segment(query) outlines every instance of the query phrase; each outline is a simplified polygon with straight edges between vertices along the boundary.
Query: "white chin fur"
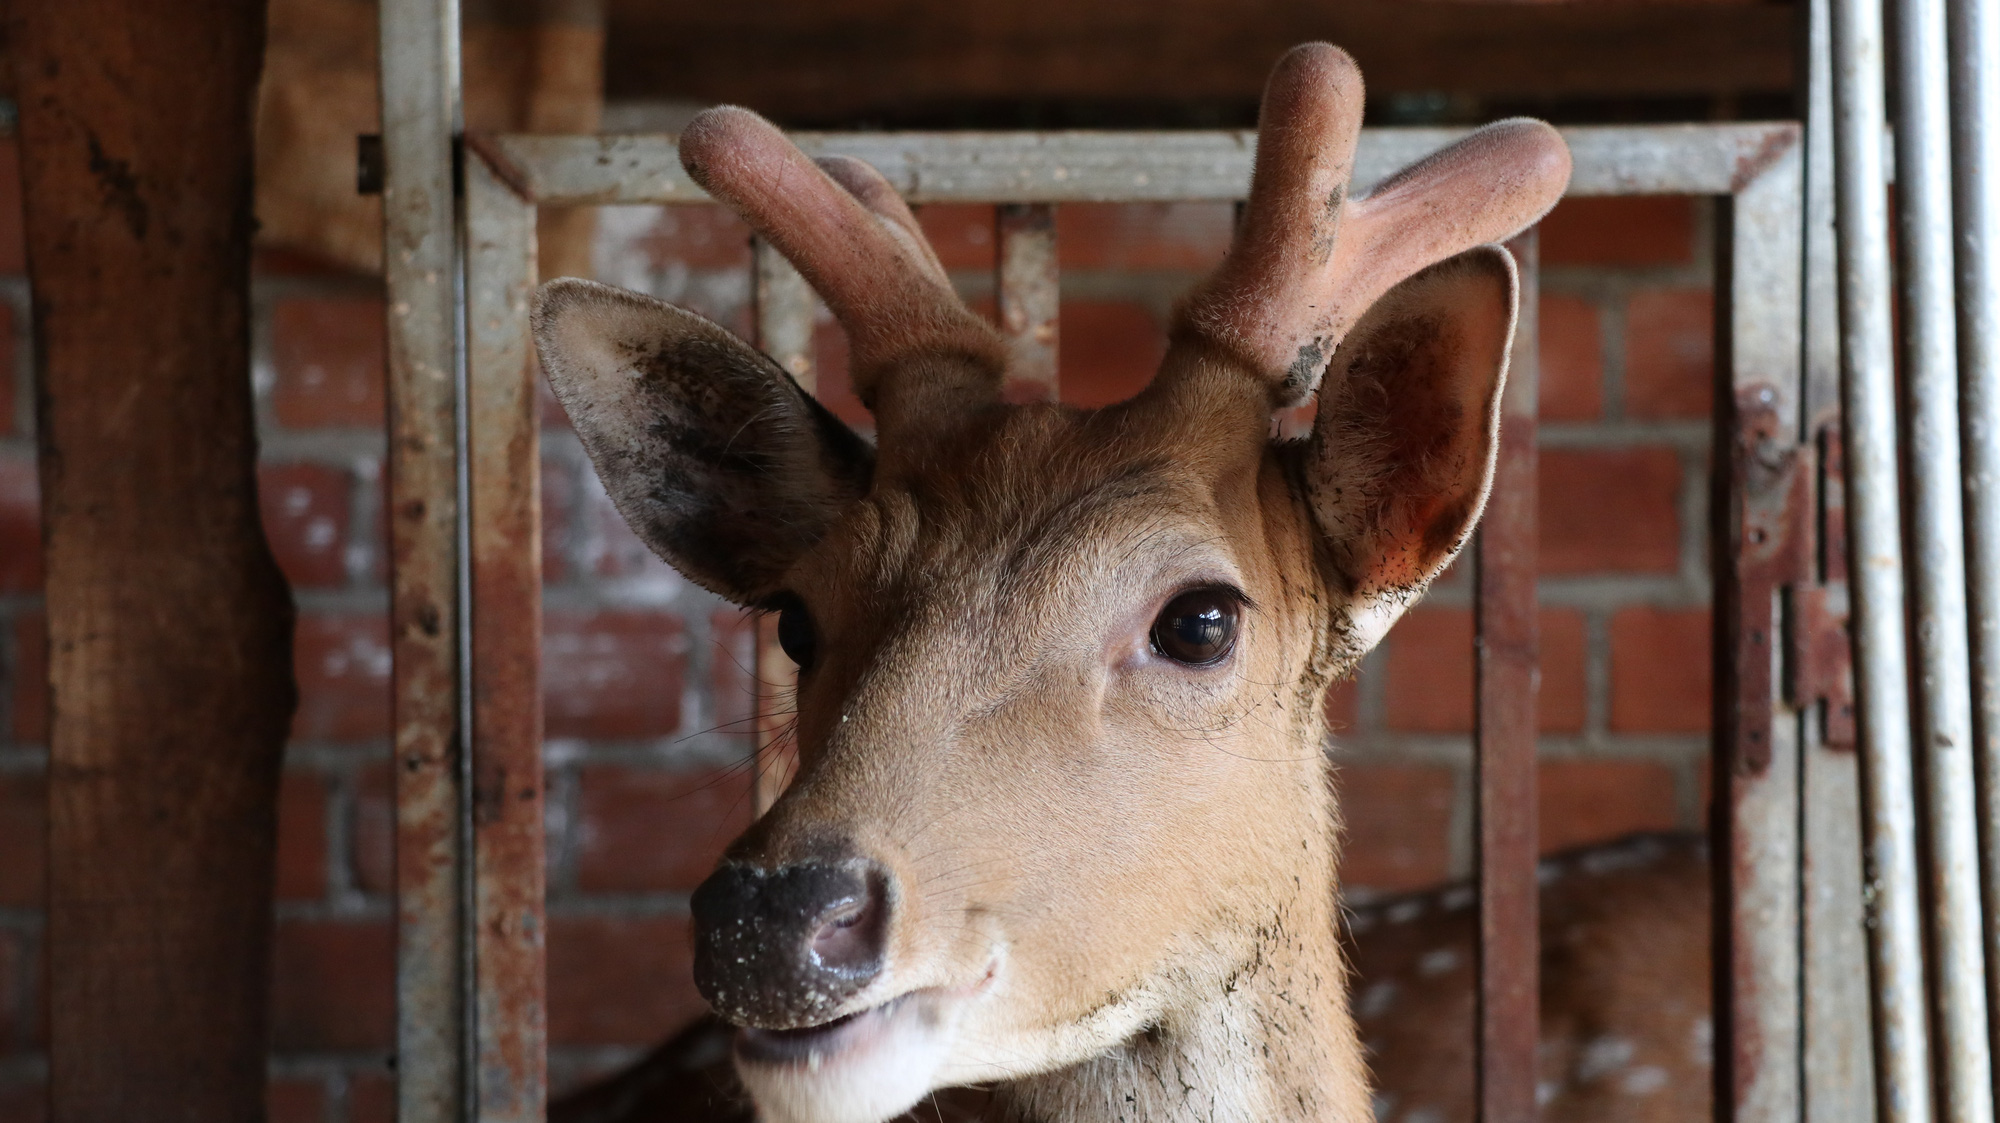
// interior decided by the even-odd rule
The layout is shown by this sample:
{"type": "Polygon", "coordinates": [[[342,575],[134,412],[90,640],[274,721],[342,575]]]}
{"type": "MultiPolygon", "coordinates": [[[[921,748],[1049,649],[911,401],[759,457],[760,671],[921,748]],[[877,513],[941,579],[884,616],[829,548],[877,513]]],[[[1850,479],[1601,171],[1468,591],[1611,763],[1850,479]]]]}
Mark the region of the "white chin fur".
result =
{"type": "Polygon", "coordinates": [[[802,1057],[779,1060],[746,1055],[747,1046],[738,1045],[736,1068],[757,1109],[760,1123],[882,1123],[910,1109],[933,1089],[933,1080],[950,1053],[957,1029],[958,1003],[943,1003],[916,994],[860,1015],[823,1048],[809,1048],[802,1057]]]}

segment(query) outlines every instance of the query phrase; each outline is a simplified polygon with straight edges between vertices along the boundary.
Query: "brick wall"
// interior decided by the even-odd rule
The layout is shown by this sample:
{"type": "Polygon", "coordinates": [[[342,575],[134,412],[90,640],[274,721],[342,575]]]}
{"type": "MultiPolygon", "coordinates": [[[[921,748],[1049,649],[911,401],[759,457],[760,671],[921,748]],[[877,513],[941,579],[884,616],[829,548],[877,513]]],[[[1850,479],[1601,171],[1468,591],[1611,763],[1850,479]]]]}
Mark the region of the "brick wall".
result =
{"type": "MultiPolygon", "coordinates": [[[[1550,848],[1700,820],[1707,702],[1703,500],[1710,337],[1708,209],[1684,199],[1568,203],[1547,222],[1544,241],[1542,834],[1550,848]]],[[[360,1123],[391,1118],[392,953],[382,454],[382,312],[380,286],[267,255],[256,288],[255,350],[266,525],[301,606],[296,659],[302,692],[282,794],[271,1106],[277,1123],[360,1123]]],[[[686,895],[749,813],[744,771],[747,637],[741,615],[678,578],[637,543],[611,509],[558,410],[548,408],[545,440],[551,1037],[558,1083],[624,1060],[699,1009],[687,975],[686,895]]],[[[37,1120],[45,1064],[40,959],[46,719],[25,297],[12,147],[0,146],[0,762],[0,1120],[37,1120]]],[[[1469,853],[1470,587],[1462,564],[1333,697],[1352,893],[1394,892],[1466,872],[1469,853]]],[[[1231,220],[1226,206],[1069,206],[1059,216],[1065,283],[1061,352],[1065,397],[1087,405],[1118,399],[1142,384],[1163,351],[1162,325],[1174,298],[1222,253],[1231,220]]],[[[716,210],[606,210],[596,252],[601,277],[689,304],[740,330],[747,326],[744,228],[716,210]]],[[[939,206],[922,217],[968,295],[990,303],[991,211],[939,206]]],[[[821,334],[822,389],[845,417],[867,421],[845,388],[841,340],[828,324],[821,334]]]]}

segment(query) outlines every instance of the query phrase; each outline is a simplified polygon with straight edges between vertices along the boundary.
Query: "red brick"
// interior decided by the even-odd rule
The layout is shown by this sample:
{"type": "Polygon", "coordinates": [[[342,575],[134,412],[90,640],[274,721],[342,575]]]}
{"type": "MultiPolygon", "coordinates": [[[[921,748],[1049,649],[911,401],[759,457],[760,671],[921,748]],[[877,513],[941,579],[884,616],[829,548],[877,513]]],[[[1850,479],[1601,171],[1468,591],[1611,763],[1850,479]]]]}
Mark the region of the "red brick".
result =
{"type": "Polygon", "coordinates": [[[1542,449],[1539,464],[1540,569],[1543,574],[1575,574],[1613,572],[1673,572],[1679,567],[1680,525],[1678,502],[1683,477],[1679,457],[1672,448],[1641,447],[1611,450],[1542,449]]]}
{"type": "Polygon", "coordinates": [[[48,1091],[45,1084],[38,1080],[25,1080],[19,1083],[9,1082],[0,1084],[0,1119],[12,1123],[47,1123],[48,1091]]]}
{"type": "Polygon", "coordinates": [[[548,939],[549,1033],[552,1045],[613,1045],[650,1047],[707,1010],[693,984],[691,934],[687,919],[676,917],[623,918],[596,916],[550,918],[548,939]]]}
{"type": "Polygon", "coordinates": [[[0,456],[0,592],[32,592],[40,589],[43,581],[43,555],[39,506],[39,488],[37,464],[32,456],[0,456]]]}
{"type": "Polygon", "coordinates": [[[0,274],[21,274],[25,272],[24,221],[18,141],[14,136],[0,138],[0,274]]]}
{"type": "Polygon", "coordinates": [[[687,641],[681,620],[669,612],[609,611],[600,613],[551,612],[545,615],[543,661],[547,735],[554,737],[591,738],[639,738],[664,736],[679,732],[682,694],[687,658],[687,641]]]}
{"type": "Polygon", "coordinates": [[[1541,677],[1538,698],[1538,727],[1543,732],[1566,733],[1582,732],[1586,718],[1586,676],[1587,648],[1584,620],[1581,613],[1570,609],[1543,608],[1538,615],[1541,677]]]}
{"type": "Polygon", "coordinates": [[[1436,765],[1360,764],[1342,766],[1335,777],[1345,838],[1339,870],[1342,886],[1383,891],[1407,890],[1435,884],[1449,873],[1449,835],[1455,780],[1452,768],[1436,765]]]}
{"type": "MultiPolygon", "coordinates": [[[[1386,642],[1386,725],[1391,729],[1415,732],[1462,733],[1473,729],[1475,705],[1473,618],[1469,608],[1426,607],[1414,610],[1395,626],[1386,642]]],[[[1541,685],[1537,701],[1538,728],[1546,732],[1576,732],[1583,727],[1585,704],[1585,640],[1582,616],[1572,610],[1544,609],[1539,612],[1541,685]]]]}
{"type": "Polygon", "coordinates": [[[266,1108],[269,1123],[324,1123],[328,1109],[328,1095],[324,1082],[318,1078],[301,1077],[297,1078],[272,1078],[266,1088],[266,1108]]]}
{"type": "Polygon", "coordinates": [[[41,774],[0,773],[0,906],[39,908],[44,899],[47,831],[47,783],[41,774]]]}
{"type": "Polygon", "coordinates": [[[655,271],[675,264],[697,269],[728,269],[747,268],[751,260],[749,227],[728,208],[714,205],[661,206],[657,219],[635,243],[655,271]]]}
{"type": "Polygon", "coordinates": [[[279,302],[272,312],[271,349],[275,378],[271,404],[279,423],[292,428],[339,426],[379,427],[383,423],[386,368],[385,315],[382,301],[370,298],[299,298],[279,302]]]}
{"type": "Polygon", "coordinates": [[[1714,389],[1714,297],[1708,288],[1648,290],[1634,294],[1627,305],[1625,375],[1625,413],[1643,420],[1708,417],[1714,389]]]}
{"type": "Polygon", "coordinates": [[[1539,417],[1551,421],[1580,421],[1597,419],[1601,415],[1603,358],[1598,308],[1592,303],[1576,296],[1544,293],[1539,302],[1539,352],[1540,356],[1539,417]]]}
{"type": "Polygon", "coordinates": [[[347,1123],[396,1123],[396,1085],[393,1073],[381,1071],[366,1071],[353,1074],[349,1079],[347,1123]]]}
{"type": "Polygon", "coordinates": [[[16,430],[15,404],[16,392],[14,361],[16,340],[13,307],[9,304],[0,304],[0,434],[13,434],[16,430]]]}
{"type": "Polygon", "coordinates": [[[1233,231],[1233,205],[1225,202],[1184,202],[1176,203],[1070,203],[1057,208],[1058,242],[1061,265],[1065,268],[1136,270],[1156,269],[1206,271],[1217,265],[1228,250],[1233,231]]]}
{"type": "Polygon", "coordinates": [[[1643,266],[1691,264],[1694,259],[1696,230],[1695,200],[1681,196],[1572,197],[1559,204],[1541,223],[1540,257],[1544,265],[1643,266]]]}
{"type": "Polygon", "coordinates": [[[298,739],[351,740],[384,737],[390,733],[391,656],[387,620],[380,615],[345,614],[341,615],[302,615],[298,620],[294,648],[295,671],[300,691],[299,705],[291,734],[298,739]]]}
{"type": "Polygon", "coordinates": [[[1392,630],[1386,642],[1386,726],[1392,730],[1447,733],[1471,731],[1473,718],[1473,625],[1471,611],[1462,608],[1421,607],[1408,613],[1392,630]]]}
{"type": "Polygon", "coordinates": [[[306,463],[267,463],[259,467],[260,505],[266,534],[281,568],[294,587],[335,587],[346,583],[346,551],[351,501],[351,478],[346,471],[325,465],[306,463]]]}
{"type": "Polygon", "coordinates": [[[278,922],[274,947],[272,1040],[277,1051],[390,1048],[394,1039],[394,929],[390,920],[298,920],[278,922]]]}
{"type": "Polygon", "coordinates": [[[992,270],[996,264],[995,209],[992,205],[966,204],[929,204],[916,209],[919,225],[946,268],[953,270],[992,270]]]}
{"type": "Polygon", "coordinates": [[[1155,374],[1166,349],[1165,327],[1146,306],[1131,302],[1078,300],[1061,303],[1058,348],[1059,379],[1062,401],[1091,408],[1121,401],[1141,391],[1155,374]]]}
{"type": "Polygon", "coordinates": [[[759,613],[725,606],[714,610],[709,618],[713,646],[711,657],[711,698],[718,730],[740,742],[741,747],[747,752],[753,740],[756,703],[756,635],[759,613]]]}
{"type": "Polygon", "coordinates": [[[1671,829],[1678,823],[1674,778],[1669,767],[1655,762],[1620,760],[1553,760],[1540,763],[1538,773],[1540,850],[1545,854],[1582,845],[1615,839],[1635,832],[1671,829]]]}
{"type": "Polygon", "coordinates": [[[568,555],[576,530],[577,489],[575,472],[568,463],[545,458],[540,465],[540,477],[542,576],[544,583],[560,583],[569,577],[568,555]]]}
{"type": "Polygon", "coordinates": [[[24,935],[17,931],[0,929],[0,1056],[26,1052],[34,1047],[36,1017],[31,1005],[31,962],[24,935]]]}
{"type": "Polygon", "coordinates": [[[279,900],[317,900],[326,895],[328,783],[323,777],[308,772],[286,771],[281,780],[278,814],[278,842],[276,854],[276,893],[279,900]]]}
{"type": "Polygon", "coordinates": [[[49,713],[46,618],[38,611],[16,617],[13,628],[14,658],[7,671],[11,679],[10,695],[12,714],[12,736],[16,741],[34,744],[44,743],[48,740],[49,713]]]}
{"type": "Polygon", "coordinates": [[[1711,724],[1711,639],[1708,609],[1664,609],[1642,606],[1623,609],[1613,616],[1610,629],[1611,663],[1610,729],[1619,732],[1706,732],[1711,724]]]}
{"type": "Polygon", "coordinates": [[[750,770],[743,766],[690,773],[604,765],[578,770],[576,872],[578,886],[587,893],[689,892],[712,871],[725,848],[751,821],[750,770]]]}
{"type": "Polygon", "coordinates": [[[395,825],[393,781],[390,765],[385,761],[363,768],[357,780],[350,834],[352,851],[349,857],[358,887],[365,893],[388,894],[395,890],[394,850],[395,825]]]}

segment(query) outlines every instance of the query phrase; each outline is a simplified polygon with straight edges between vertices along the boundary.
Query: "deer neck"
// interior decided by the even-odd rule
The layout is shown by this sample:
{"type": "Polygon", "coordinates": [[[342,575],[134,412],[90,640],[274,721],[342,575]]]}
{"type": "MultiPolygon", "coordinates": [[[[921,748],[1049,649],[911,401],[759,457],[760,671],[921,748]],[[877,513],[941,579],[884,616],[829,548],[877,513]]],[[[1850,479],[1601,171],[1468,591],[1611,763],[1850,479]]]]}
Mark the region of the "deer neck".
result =
{"type": "MultiPolygon", "coordinates": [[[[1333,909],[1331,845],[1311,848],[1311,869],[1299,873],[1300,891],[1282,902],[1254,926],[1254,939],[1233,951],[1234,966],[1217,987],[1212,980],[1202,987],[1211,997],[1176,1010],[1114,1050],[1073,1067],[996,1087],[991,1118],[1006,1123],[1261,1123],[1277,1120],[1318,1123],[1364,1123],[1374,1118],[1358,1036],[1346,1004],[1346,962],[1338,943],[1333,909]]],[[[1322,837],[1332,838],[1331,809],[1322,837]]]]}

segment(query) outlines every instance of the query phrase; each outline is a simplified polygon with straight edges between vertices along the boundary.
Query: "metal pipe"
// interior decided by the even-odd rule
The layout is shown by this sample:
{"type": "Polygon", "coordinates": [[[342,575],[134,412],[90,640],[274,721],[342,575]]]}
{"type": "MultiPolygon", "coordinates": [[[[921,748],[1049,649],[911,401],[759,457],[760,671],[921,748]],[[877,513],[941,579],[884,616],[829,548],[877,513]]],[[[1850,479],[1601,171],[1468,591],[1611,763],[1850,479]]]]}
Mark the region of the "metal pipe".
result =
{"type": "Polygon", "coordinates": [[[2000,353],[2000,197],[2000,31],[2000,17],[1990,0],[1947,0],[1950,64],[1959,394],[1972,667],[1971,702],[1980,817],[1986,828],[1982,842],[1982,866],[1986,900],[1985,943],[1989,1012],[2000,1004],[2000,930],[2000,489],[2000,353]]]}
{"type": "Polygon", "coordinates": [[[1966,611],[1966,581],[1957,400],[1944,0],[1899,0],[1892,25],[1897,100],[1895,138],[1903,376],[1908,413],[1906,465],[1910,493],[1919,743],[1924,762],[1931,955],[1936,984],[1940,1117],[1950,1123],[1992,1123],[1993,1103],[1988,1036],[1966,611]]]}
{"type": "Polygon", "coordinates": [[[1047,204],[1002,204],[996,208],[996,301],[1001,330],[1009,346],[1009,364],[1006,386],[1008,401],[1059,401],[1058,342],[1060,299],[1059,262],[1054,208],[1047,204]]]}
{"type": "Polygon", "coordinates": [[[465,573],[462,273],[454,162],[461,132],[457,0],[384,0],[380,10],[390,470],[391,603],[396,769],[398,1119],[403,1123],[451,1123],[473,1117],[472,1058],[476,1047],[471,1002],[469,813],[463,671],[465,573]]]}
{"type": "Polygon", "coordinates": [[[1839,293],[1841,309],[1843,418],[1859,752],[1862,762],[1878,1109],[1883,1123],[1929,1123],[1932,1113],[1916,856],[1906,667],[1903,643],[1903,588],[1897,480],[1894,381],[1884,157],[1882,12],[1879,0],[1835,0],[1832,12],[1839,293]]]}

